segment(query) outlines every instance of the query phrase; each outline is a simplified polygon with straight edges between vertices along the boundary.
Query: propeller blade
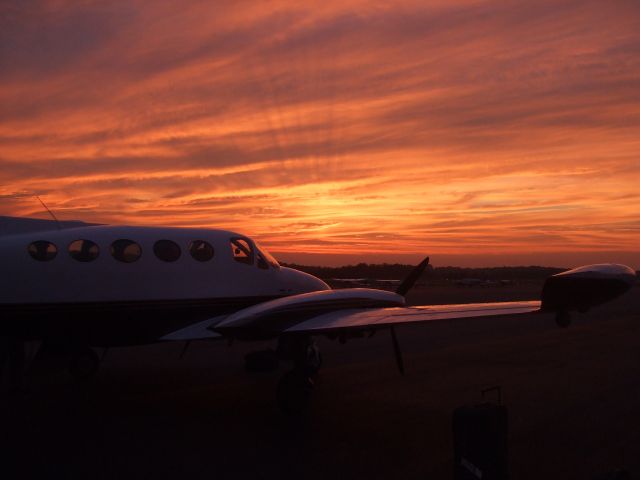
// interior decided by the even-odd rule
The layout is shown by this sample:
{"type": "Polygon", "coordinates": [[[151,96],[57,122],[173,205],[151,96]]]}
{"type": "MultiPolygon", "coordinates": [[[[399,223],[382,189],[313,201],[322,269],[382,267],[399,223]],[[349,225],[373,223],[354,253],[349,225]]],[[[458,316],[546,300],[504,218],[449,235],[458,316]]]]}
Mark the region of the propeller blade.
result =
{"type": "Polygon", "coordinates": [[[405,296],[407,292],[411,289],[422,274],[429,263],[429,257],[426,257],[420,264],[416,266],[400,285],[396,291],[396,293],[400,295],[405,296]]]}
{"type": "Polygon", "coordinates": [[[179,358],[182,359],[186,353],[189,346],[190,346],[191,340],[187,340],[182,350],[179,358]]]}
{"type": "Polygon", "coordinates": [[[398,369],[401,374],[404,375],[404,367],[402,355],[393,325],[390,329],[392,341],[398,369]]]}

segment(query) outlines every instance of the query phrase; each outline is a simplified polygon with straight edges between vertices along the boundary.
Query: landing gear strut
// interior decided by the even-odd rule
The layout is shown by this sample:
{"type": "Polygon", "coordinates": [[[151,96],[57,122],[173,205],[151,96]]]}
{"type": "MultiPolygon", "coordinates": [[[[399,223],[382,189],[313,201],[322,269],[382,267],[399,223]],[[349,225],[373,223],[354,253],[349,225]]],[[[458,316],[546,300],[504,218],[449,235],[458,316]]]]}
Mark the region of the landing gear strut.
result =
{"type": "Polygon", "coordinates": [[[314,378],[317,374],[322,364],[322,358],[318,348],[310,338],[305,336],[294,336],[287,338],[281,338],[278,347],[278,352],[282,358],[291,360],[293,364],[293,369],[285,374],[278,382],[276,393],[277,404],[286,414],[298,414],[303,412],[309,405],[314,386],[314,378]]]}

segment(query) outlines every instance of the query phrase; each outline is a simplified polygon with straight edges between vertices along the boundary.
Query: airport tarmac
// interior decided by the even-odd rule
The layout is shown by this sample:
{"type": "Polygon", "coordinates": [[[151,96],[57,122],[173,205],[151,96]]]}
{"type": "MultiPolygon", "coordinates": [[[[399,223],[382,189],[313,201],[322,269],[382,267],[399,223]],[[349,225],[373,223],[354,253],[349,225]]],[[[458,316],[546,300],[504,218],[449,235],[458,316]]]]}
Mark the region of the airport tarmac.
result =
{"type": "MultiPolygon", "coordinates": [[[[503,401],[509,408],[509,453],[511,479],[585,479],[621,467],[640,479],[640,286],[636,286],[623,297],[584,315],[576,315],[570,329],[557,328],[550,314],[445,322],[396,329],[405,357],[406,375],[400,376],[396,369],[389,335],[382,331],[369,339],[356,339],[343,345],[323,339],[318,341],[325,361],[309,413],[299,418],[289,418],[278,412],[273,393],[282,371],[251,375],[243,370],[243,354],[263,346],[254,344],[194,343],[181,361],[182,344],[163,344],[108,350],[99,375],[87,385],[77,386],[64,374],[32,380],[28,392],[2,398],[1,436],[2,470],[18,469],[20,476],[3,478],[125,478],[306,479],[351,478],[452,479],[452,447],[451,412],[460,405],[479,402],[481,388],[502,385],[503,401]]],[[[538,299],[540,284],[527,283],[496,288],[426,287],[410,292],[409,301],[416,304],[538,299]]]]}

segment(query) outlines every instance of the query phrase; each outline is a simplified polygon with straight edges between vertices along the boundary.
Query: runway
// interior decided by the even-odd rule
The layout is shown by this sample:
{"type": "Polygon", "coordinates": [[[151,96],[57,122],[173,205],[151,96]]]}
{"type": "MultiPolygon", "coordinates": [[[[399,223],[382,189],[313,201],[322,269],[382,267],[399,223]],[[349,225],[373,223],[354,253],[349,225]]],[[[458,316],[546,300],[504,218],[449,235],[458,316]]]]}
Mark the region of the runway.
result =
{"type": "MultiPolygon", "coordinates": [[[[2,399],[2,466],[20,471],[23,478],[252,478],[355,478],[450,479],[452,470],[451,412],[459,405],[479,402],[481,388],[501,384],[510,422],[510,471],[512,479],[588,479],[617,467],[640,476],[640,287],[636,286],[623,297],[584,315],[576,315],[574,325],[560,330],[548,314],[462,321],[398,328],[397,334],[405,355],[406,376],[396,372],[390,338],[381,332],[370,339],[356,339],[343,345],[320,338],[324,364],[309,414],[295,419],[283,416],[275,406],[274,389],[281,372],[250,374],[243,370],[243,354],[261,347],[254,344],[195,343],[180,361],[181,344],[163,344],[108,350],[99,374],[89,385],[77,386],[64,373],[32,380],[28,392],[2,399]]],[[[534,299],[538,297],[540,284],[528,284],[494,288],[424,287],[411,292],[408,300],[415,304],[534,299]]]]}

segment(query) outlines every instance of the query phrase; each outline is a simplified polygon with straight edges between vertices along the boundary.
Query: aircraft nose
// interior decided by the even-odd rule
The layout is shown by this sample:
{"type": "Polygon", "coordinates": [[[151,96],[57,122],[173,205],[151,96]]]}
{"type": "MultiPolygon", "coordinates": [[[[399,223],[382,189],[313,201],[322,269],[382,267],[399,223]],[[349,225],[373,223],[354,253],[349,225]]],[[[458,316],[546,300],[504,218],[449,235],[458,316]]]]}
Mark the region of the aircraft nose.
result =
{"type": "Polygon", "coordinates": [[[289,294],[297,294],[332,289],[324,281],[312,275],[293,269],[285,267],[281,267],[281,274],[283,277],[283,281],[284,287],[289,294]]]}

